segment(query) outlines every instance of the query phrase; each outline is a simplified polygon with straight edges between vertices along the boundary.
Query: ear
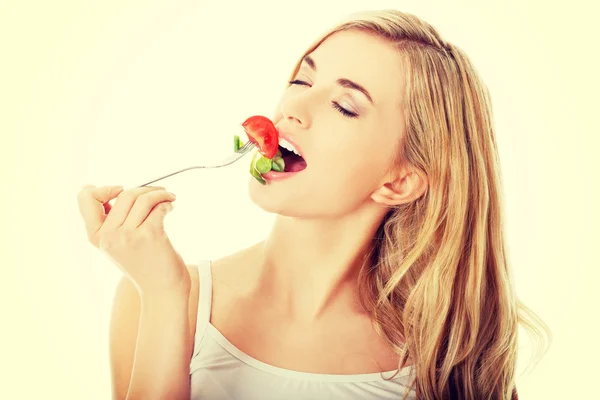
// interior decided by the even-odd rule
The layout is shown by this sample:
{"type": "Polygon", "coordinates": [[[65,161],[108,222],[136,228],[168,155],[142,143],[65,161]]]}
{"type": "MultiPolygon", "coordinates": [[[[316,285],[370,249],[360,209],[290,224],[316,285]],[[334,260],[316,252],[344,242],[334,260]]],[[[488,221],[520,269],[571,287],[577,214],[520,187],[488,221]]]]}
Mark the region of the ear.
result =
{"type": "Polygon", "coordinates": [[[402,170],[400,175],[390,178],[392,179],[379,187],[371,194],[371,198],[377,203],[389,206],[395,206],[412,202],[422,196],[428,188],[428,180],[424,173],[417,171],[402,170]]]}

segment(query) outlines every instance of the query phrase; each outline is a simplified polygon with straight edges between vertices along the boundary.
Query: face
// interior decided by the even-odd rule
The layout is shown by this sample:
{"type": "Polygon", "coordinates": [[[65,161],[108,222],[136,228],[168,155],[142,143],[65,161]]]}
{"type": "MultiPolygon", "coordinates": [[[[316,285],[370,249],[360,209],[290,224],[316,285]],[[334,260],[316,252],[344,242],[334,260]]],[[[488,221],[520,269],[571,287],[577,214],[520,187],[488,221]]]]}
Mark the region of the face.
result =
{"type": "Polygon", "coordinates": [[[280,132],[285,134],[298,145],[307,164],[305,169],[283,180],[268,180],[264,186],[250,177],[249,193],[253,201],[266,211],[288,216],[309,218],[332,217],[348,213],[371,201],[371,194],[387,182],[386,177],[404,128],[401,106],[404,81],[400,55],[390,44],[377,37],[358,31],[342,31],[329,37],[303,61],[300,69],[284,92],[272,120],[280,132]]]}

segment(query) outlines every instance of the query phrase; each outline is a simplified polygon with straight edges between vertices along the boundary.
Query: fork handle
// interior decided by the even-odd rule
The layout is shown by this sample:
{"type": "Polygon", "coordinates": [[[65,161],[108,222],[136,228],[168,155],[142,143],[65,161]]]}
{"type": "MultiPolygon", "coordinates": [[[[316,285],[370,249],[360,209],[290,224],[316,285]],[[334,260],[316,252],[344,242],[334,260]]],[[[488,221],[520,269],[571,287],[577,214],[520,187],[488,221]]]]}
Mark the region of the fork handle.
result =
{"type": "Polygon", "coordinates": [[[254,145],[252,142],[248,141],[245,145],[232,155],[238,155],[238,157],[229,159],[227,161],[217,164],[198,166],[194,166],[190,167],[174,172],[138,186],[138,187],[142,187],[174,175],[193,169],[214,168],[218,168],[223,167],[229,165],[238,160],[252,149],[254,145]]]}
{"type": "Polygon", "coordinates": [[[169,174],[153,180],[138,186],[136,187],[143,187],[151,184],[158,181],[172,176],[192,169],[205,168],[207,168],[203,166],[192,166],[194,167],[190,167],[174,172],[169,174]]]}

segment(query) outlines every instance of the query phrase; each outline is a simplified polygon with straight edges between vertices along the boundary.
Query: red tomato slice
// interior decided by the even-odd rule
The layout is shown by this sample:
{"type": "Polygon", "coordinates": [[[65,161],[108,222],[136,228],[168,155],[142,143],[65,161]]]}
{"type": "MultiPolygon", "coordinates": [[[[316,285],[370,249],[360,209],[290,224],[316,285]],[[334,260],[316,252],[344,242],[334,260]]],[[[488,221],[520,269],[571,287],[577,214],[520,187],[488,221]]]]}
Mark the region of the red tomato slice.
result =
{"type": "Polygon", "coordinates": [[[271,159],[276,155],[278,148],[278,132],[272,121],[266,117],[258,115],[249,118],[241,124],[242,125],[250,141],[257,146],[259,152],[264,156],[271,159]]]}

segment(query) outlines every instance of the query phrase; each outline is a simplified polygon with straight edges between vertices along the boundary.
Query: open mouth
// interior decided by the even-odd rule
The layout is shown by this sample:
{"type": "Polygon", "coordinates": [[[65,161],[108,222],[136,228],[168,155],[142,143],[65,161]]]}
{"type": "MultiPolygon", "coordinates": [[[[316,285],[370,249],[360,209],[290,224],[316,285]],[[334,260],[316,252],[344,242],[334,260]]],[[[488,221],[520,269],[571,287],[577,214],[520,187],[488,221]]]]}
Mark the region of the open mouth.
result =
{"type": "Polygon", "coordinates": [[[285,147],[279,145],[278,149],[281,152],[282,156],[281,156],[284,161],[284,172],[298,172],[304,170],[307,166],[306,162],[302,156],[292,150],[289,150],[285,147]]]}
{"type": "MultiPolygon", "coordinates": [[[[304,158],[292,143],[286,139],[284,133],[280,134],[276,126],[267,117],[256,115],[247,119],[242,125],[249,139],[257,148],[252,159],[249,173],[260,183],[265,185],[267,180],[278,180],[285,179],[290,176],[307,168],[307,164],[304,158]]],[[[242,145],[238,136],[234,136],[234,151],[238,152],[242,145]]]]}

